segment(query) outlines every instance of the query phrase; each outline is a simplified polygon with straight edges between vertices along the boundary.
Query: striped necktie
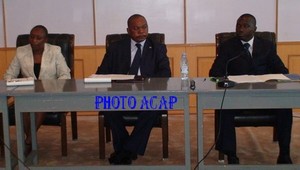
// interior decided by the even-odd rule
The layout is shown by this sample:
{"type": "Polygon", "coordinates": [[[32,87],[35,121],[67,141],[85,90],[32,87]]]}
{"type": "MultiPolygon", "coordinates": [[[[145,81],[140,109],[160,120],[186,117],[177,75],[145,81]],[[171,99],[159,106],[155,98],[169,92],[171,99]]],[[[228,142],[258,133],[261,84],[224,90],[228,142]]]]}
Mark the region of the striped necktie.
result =
{"type": "Polygon", "coordinates": [[[138,44],[136,44],[137,48],[138,48],[133,61],[129,71],[128,74],[133,75],[137,75],[139,67],[140,67],[141,55],[142,57],[141,48],[141,44],[136,43],[138,44]]]}
{"type": "Polygon", "coordinates": [[[249,43],[245,43],[244,45],[243,43],[244,48],[246,51],[248,56],[251,57],[252,57],[250,51],[249,50],[250,44],[249,43]]]}

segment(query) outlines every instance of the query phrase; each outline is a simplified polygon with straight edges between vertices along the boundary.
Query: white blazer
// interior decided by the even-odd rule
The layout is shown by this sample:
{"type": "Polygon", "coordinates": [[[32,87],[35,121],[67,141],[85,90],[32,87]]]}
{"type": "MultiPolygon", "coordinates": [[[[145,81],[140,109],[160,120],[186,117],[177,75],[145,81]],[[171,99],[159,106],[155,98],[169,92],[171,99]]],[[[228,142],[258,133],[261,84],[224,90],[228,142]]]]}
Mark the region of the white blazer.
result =
{"type": "MultiPolygon", "coordinates": [[[[62,54],[59,46],[51,45],[47,43],[45,43],[44,50],[42,57],[41,66],[39,77],[39,79],[69,79],[71,78],[70,74],[70,70],[67,65],[65,59],[62,54]]],[[[30,45],[30,44],[24,46],[18,47],[16,51],[16,55],[13,59],[9,67],[4,75],[4,79],[6,80],[14,78],[17,78],[21,70],[22,77],[33,77],[34,79],[38,79],[37,78],[34,73],[34,63],[32,49],[30,45]]]]}

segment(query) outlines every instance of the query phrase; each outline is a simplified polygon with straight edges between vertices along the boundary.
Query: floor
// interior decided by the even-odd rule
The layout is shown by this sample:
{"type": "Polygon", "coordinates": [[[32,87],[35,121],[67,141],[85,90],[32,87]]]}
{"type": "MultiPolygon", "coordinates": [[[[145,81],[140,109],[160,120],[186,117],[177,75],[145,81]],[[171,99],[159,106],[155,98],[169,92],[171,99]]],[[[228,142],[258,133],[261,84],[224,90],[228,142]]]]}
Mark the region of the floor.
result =
{"type": "MultiPolygon", "coordinates": [[[[38,133],[38,139],[39,153],[40,157],[39,162],[39,166],[72,165],[109,165],[107,157],[113,152],[111,143],[106,143],[106,160],[99,160],[98,143],[98,122],[97,116],[78,116],[78,131],[79,137],[77,141],[72,141],[70,125],[70,118],[68,115],[68,157],[62,157],[60,150],[60,130],[58,127],[42,126],[38,133]]],[[[261,127],[257,128],[249,127],[244,128],[237,128],[237,141],[238,154],[241,164],[275,164],[278,153],[278,144],[272,141],[272,128],[268,127],[261,127]]],[[[184,164],[184,156],[183,115],[169,115],[169,158],[165,160],[162,159],[161,134],[161,129],[157,128],[153,128],[146,152],[144,156],[139,156],[137,160],[132,163],[136,165],[144,164],[149,165],[159,165],[180,164],[184,164]]],[[[207,153],[212,147],[212,149],[204,160],[205,164],[219,164],[217,157],[218,152],[213,149],[214,139],[214,118],[213,114],[205,114],[204,119],[204,153],[207,153]]],[[[291,156],[294,163],[300,163],[300,136],[298,130],[300,127],[300,114],[294,114],[291,149],[291,156]]],[[[197,163],[196,158],[197,153],[196,140],[196,115],[191,115],[191,158],[193,168],[197,163]]],[[[12,152],[16,153],[16,144],[15,127],[11,126],[12,152]]],[[[4,166],[4,160],[0,159],[0,166],[4,166]]]]}

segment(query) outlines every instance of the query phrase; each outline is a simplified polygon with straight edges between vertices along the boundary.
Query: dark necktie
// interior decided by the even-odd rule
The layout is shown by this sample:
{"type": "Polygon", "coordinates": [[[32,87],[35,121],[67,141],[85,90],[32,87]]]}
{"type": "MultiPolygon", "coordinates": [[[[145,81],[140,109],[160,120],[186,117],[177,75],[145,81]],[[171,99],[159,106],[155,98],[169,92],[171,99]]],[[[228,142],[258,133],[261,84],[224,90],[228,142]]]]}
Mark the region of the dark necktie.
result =
{"type": "Polygon", "coordinates": [[[244,45],[243,43],[244,49],[245,49],[248,56],[251,57],[252,57],[250,51],[249,50],[250,44],[249,43],[245,43],[244,45]]]}
{"type": "Polygon", "coordinates": [[[139,67],[140,67],[141,55],[142,57],[141,48],[141,44],[136,43],[138,44],[136,44],[137,48],[138,48],[133,61],[129,71],[128,74],[133,75],[137,75],[139,67]]]}
{"type": "Polygon", "coordinates": [[[248,74],[255,74],[255,69],[252,56],[249,50],[250,44],[249,43],[245,43],[244,45],[243,43],[244,48],[246,51],[247,59],[249,62],[249,69],[248,74]]]}

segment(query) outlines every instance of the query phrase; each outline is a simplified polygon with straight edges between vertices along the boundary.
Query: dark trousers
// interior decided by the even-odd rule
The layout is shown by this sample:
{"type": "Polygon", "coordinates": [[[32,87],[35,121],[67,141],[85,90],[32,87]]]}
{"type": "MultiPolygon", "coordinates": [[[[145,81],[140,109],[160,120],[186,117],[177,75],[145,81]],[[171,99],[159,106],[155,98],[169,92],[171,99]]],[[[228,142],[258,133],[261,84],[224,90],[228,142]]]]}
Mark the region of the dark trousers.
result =
{"type": "MultiPolygon", "coordinates": [[[[233,110],[230,109],[226,110],[222,110],[219,116],[220,116],[220,132],[217,143],[216,144],[216,149],[228,155],[232,154],[236,154],[236,136],[234,122],[234,116],[239,113],[243,111],[244,110],[233,110]]],[[[280,154],[289,154],[290,148],[291,135],[292,123],[292,109],[263,109],[265,110],[260,110],[258,111],[266,112],[270,112],[274,114],[276,114],[277,120],[276,119],[277,127],[277,132],[280,151],[280,154]]]]}
{"type": "Polygon", "coordinates": [[[113,144],[115,152],[119,152],[123,150],[132,152],[140,155],[144,155],[145,151],[151,131],[156,120],[157,121],[158,121],[159,111],[138,111],[122,112],[120,111],[116,112],[112,111],[114,112],[104,112],[105,120],[111,128],[112,132],[113,140],[113,144]],[[123,114],[130,114],[130,113],[134,114],[138,116],[138,119],[131,134],[129,134],[124,123],[123,114]]]}

